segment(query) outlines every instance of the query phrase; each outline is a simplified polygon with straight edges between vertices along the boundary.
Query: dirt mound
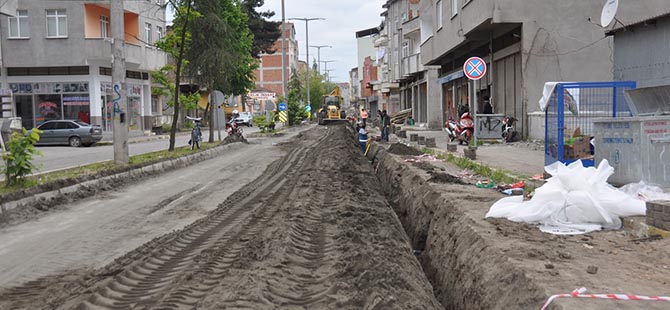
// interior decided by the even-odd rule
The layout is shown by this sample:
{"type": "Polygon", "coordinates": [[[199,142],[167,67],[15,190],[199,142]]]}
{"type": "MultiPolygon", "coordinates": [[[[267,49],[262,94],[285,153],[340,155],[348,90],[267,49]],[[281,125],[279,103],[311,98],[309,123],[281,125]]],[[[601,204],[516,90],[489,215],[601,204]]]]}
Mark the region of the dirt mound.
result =
{"type": "Polygon", "coordinates": [[[428,182],[439,183],[446,183],[461,184],[465,184],[461,179],[461,178],[445,173],[433,173],[430,175],[432,175],[428,180],[428,182]]]}
{"type": "Polygon", "coordinates": [[[414,148],[401,143],[394,143],[388,148],[387,152],[398,155],[412,156],[416,156],[424,154],[422,152],[414,148]]]}
{"type": "Polygon", "coordinates": [[[407,236],[379,188],[380,184],[371,167],[361,153],[353,132],[345,126],[324,126],[308,130],[291,143],[280,145],[288,154],[269,166],[262,176],[228,198],[206,217],[181,230],[164,236],[148,243],[93,274],[46,285],[30,284],[18,290],[0,291],[0,308],[178,308],[223,309],[237,308],[262,309],[443,309],[433,295],[431,287],[410,247],[407,236]]]}
{"type": "Polygon", "coordinates": [[[248,142],[244,136],[229,135],[225,137],[221,143],[223,145],[240,142],[244,143],[248,143],[248,142]]]}

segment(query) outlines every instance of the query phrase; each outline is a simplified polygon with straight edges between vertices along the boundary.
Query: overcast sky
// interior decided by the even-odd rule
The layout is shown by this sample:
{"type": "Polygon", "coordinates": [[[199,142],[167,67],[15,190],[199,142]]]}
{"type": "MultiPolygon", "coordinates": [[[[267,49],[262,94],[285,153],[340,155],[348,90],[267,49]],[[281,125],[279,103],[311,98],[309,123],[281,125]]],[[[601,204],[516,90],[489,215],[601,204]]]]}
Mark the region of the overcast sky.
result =
{"type": "MultiPolygon", "coordinates": [[[[285,0],[286,18],[311,18],[316,17],[325,18],[325,21],[309,21],[309,45],[330,45],[334,48],[321,48],[321,60],[332,60],[336,61],[328,64],[328,69],[336,69],[331,72],[332,82],[349,82],[348,74],[349,70],[357,66],[357,49],[355,32],[380,25],[382,19],[380,15],[385,0],[285,0]]],[[[305,21],[292,21],[295,25],[297,38],[299,42],[300,60],[305,60],[306,55],[305,44],[305,21]]],[[[281,20],[281,0],[266,0],[262,10],[273,10],[276,14],[273,20],[281,20]]],[[[317,48],[310,48],[309,57],[314,60],[317,56],[317,48]]],[[[322,63],[322,71],[325,69],[322,63]]]]}

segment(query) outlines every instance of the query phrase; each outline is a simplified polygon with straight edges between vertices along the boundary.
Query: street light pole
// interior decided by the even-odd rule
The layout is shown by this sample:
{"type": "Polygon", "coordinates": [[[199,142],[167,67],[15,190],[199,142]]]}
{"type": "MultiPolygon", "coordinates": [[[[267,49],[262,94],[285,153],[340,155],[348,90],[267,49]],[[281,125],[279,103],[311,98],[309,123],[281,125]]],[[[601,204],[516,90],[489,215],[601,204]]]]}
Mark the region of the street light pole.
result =
{"type": "Polygon", "coordinates": [[[320,57],[320,49],[325,47],[332,48],[332,46],[326,45],[310,45],[310,47],[317,48],[318,58],[317,56],[317,61],[319,74],[321,74],[320,65],[321,64],[320,57]]]}
{"type": "Polygon", "coordinates": [[[284,0],[281,1],[282,17],[282,22],[281,26],[282,30],[282,95],[285,99],[287,95],[286,60],[286,40],[285,17],[285,11],[284,0]]]}
{"type": "Polygon", "coordinates": [[[310,92],[310,74],[309,51],[309,30],[308,25],[310,21],[321,20],[326,20],[323,18],[289,18],[289,20],[300,20],[305,22],[306,28],[306,60],[307,64],[306,73],[306,78],[307,100],[307,105],[311,107],[310,92]]]}
{"type": "Polygon", "coordinates": [[[124,5],[123,0],[111,0],[110,8],[112,35],[112,59],[113,121],[113,141],[114,163],[118,165],[124,165],[129,163],[128,138],[128,112],[126,88],[125,78],[126,74],[124,52],[124,5]]]}
{"type": "Polygon", "coordinates": [[[325,71],[327,79],[327,80],[330,84],[331,77],[330,79],[330,73],[331,71],[335,71],[335,69],[326,69],[325,71]]]}

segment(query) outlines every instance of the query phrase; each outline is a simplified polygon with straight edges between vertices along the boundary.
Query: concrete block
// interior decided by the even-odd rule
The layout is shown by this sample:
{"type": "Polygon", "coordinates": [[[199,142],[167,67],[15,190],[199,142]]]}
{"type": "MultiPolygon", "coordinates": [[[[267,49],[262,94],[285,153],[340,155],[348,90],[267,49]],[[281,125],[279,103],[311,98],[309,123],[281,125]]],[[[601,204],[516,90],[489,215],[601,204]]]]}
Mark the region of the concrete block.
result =
{"type": "Polygon", "coordinates": [[[425,143],[426,147],[436,147],[436,145],[435,138],[433,137],[431,138],[427,138],[425,139],[425,143]]]}
{"type": "Polygon", "coordinates": [[[448,143],[447,146],[447,151],[450,152],[457,152],[458,148],[457,149],[457,144],[455,143],[448,143]]]}
{"type": "Polygon", "coordinates": [[[465,157],[466,157],[472,160],[476,160],[476,148],[466,148],[465,147],[464,152],[465,157]]]}
{"type": "Polygon", "coordinates": [[[654,218],[648,217],[646,219],[646,224],[652,226],[657,227],[656,222],[656,220],[654,218]]]}
{"type": "Polygon", "coordinates": [[[419,145],[425,145],[426,139],[426,138],[422,136],[418,136],[418,140],[417,141],[419,145]]]}
{"type": "Polygon", "coordinates": [[[397,136],[401,138],[407,138],[407,135],[405,130],[400,130],[399,132],[398,130],[397,136]]]}
{"type": "Polygon", "coordinates": [[[418,141],[418,139],[419,135],[417,134],[410,134],[410,141],[414,142],[418,141]]]}

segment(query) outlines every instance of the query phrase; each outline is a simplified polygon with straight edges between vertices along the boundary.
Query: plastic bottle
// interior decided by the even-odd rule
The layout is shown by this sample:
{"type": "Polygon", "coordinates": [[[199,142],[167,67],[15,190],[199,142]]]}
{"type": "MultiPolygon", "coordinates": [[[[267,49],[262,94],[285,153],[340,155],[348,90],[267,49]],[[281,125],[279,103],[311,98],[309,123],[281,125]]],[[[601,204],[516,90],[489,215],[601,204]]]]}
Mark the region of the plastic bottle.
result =
{"type": "Polygon", "coordinates": [[[511,189],[507,189],[502,191],[503,194],[510,195],[523,195],[524,191],[524,189],[520,188],[513,188],[511,189]]]}

